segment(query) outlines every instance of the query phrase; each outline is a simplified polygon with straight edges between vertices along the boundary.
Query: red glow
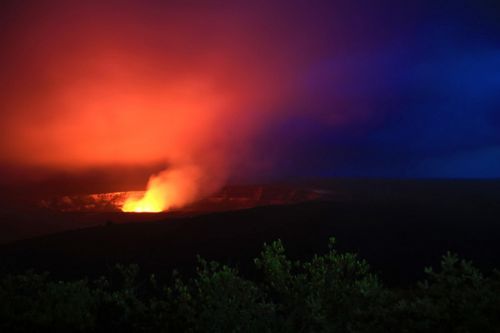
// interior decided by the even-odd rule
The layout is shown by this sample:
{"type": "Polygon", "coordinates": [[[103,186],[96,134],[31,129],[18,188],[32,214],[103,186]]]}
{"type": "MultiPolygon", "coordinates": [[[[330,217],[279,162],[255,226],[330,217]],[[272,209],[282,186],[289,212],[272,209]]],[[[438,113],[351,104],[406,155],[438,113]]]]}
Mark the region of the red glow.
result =
{"type": "Polygon", "coordinates": [[[168,169],[151,178],[145,200],[127,202],[123,210],[165,210],[172,206],[181,206],[220,188],[235,165],[244,164],[260,126],[279,112],[278,102],[285,96],[291,96],[291,68],[300,65],[302,58],[297,50],[303,48],[308,36],[290,35],[286,21],[274,21],[275,30],[269,31],[267,22],[274,20],[277,9],[273,7],[268,17],[259,6],[233,5],[192,6],[180,4],[141,6],[141,2],[89,2],[48,1],[31,3],[29,7],[13,6],[11,15],[14,19],[5,23],[7,33],[2,36],[2,44],[8,46],[3,53],[0,98],[4,112],[0,128],[0,162],[21,166],[40,167],[58,170],[78,170],[111,165],[145,165],[166,161],[168,169]]]}

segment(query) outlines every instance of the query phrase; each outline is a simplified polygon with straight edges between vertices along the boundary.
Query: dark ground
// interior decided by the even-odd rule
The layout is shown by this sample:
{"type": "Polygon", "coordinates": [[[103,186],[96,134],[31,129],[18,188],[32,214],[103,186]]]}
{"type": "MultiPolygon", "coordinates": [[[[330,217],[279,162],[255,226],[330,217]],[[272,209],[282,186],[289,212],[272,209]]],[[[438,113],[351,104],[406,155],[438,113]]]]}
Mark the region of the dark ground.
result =
{"type": "Polygon", "coordinates": [[[442,254],[449,250],[471,260],[483,269],[500,268],[500,181],[337,181],[309,182],[307,186],[335,190],[336,195],[327,200],[319,200],[287,205],[264,206],[248,209],[182,217],[148,214],[139,216],[144,220],[162,219],[158,222],[120,223],[134,220],[134,215],[115,213],[98,214],[101,225],[12,242],[0,246],[0,259],[4,267],[11,271],[32,268],[49,271],[56,276],[65,277],[98,276],[114,263],[139,263],[145,272],[169,272],[173,268],[189,271],[193,266],[196,255],[237,265],[245,274],[251,274],[251,259],[257,256],[263,244],[279,238],[283,240],[290,255],[295,258],[306,257],[314,253],[326,251],[329,236],[336,236],[339,250],[354,251],[367,260],[386,282],[393,284],[405,284],[423,276],[423,267],[437,264],[442,254]],[[110,219],[120,222],[107,225],[102,221],[110,219]]]}

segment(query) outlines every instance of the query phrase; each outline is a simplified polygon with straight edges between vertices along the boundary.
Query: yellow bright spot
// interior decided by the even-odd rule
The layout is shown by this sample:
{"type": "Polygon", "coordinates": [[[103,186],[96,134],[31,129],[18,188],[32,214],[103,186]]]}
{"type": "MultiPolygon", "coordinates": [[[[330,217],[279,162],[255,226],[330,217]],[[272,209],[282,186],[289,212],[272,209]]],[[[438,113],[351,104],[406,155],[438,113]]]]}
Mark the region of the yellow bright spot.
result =
{"type": "Polygon", "coordinates": [[[150,177],[145,194],[141,197],[136,195],[132,195],[127,198],[122,207],[122,211],[127,212],[159,212],[166,211],[175,207],[181,207],[193,201],[198,195],[198,182],[200,178],[200,172],[197,167],[185,167],[166,170],[150,177]]]}
{"type": "Polygon", "coordinates": [[[145,195],[141,198],[136,198],[132,197],[127,199],[124,204],[122,208],[122,212],[135,212],[139,213],[148,212],[154,213],[155,212],[161,212],[166,210],[165,203],[160,197],[156,195],[155,191],[148,190],[145,195]]]}

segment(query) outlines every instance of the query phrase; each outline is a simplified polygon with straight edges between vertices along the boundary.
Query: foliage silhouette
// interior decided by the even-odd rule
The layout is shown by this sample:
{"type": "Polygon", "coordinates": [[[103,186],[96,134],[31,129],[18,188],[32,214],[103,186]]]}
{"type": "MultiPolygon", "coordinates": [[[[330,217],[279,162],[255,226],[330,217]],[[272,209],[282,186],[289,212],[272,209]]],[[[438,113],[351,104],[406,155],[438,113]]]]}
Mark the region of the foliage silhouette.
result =
{"type": "Polygon", "coordinates": [[[105,330],[118,330],[122,332],[365,332],[498,332],[500,327],[500,275],[497,271],[487,277],[469,262],[460,259],[449,253],[443,256],[439,270],[425,268],[426,279],[410,289],[395,289],[384,286],[378,277],[371,272],[368,264],[353,253],[340,253],[335,250],[335,241],[332,237],[327,254],[317,255],[307,261],[292,261],[287,257],[281,241],[265,244],[260,256],[254,260],[257,274],[253,279],[242,277],[237,269],[199,258],[195,276],[185,278],[175,271],[169,281],[160,282],[155,275],[140,277],[138,265],[116,265],[108,274],[94,281],[53,281],[47,273],[4,274],[0,280],[0,331],[5,332],[23,332],[49,330],[55,332],[75,331],[80,332],[93,332],[105,330]]]}

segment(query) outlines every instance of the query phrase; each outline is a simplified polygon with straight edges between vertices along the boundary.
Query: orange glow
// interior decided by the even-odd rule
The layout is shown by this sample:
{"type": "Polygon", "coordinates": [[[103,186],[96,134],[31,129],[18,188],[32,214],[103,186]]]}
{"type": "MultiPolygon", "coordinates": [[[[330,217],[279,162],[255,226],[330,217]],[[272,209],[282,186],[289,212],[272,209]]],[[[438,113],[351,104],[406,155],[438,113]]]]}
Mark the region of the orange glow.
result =
{"type": "Polygon", "coordinates": [[[154,189],[146,191],[148,192],[141,198],[128,198],[124,204],[122,208],[122,212],[132,212],[141,213],[148,212],[152,213],[161,212],[165,210],[166,203],[158,195],[154,189]]]}
{"type": "MultiPolygon", "coordinates": [[[[2,112],[0,124],[0,162],[15,166],[69,173],[104,168],[112,169],[123,166],[167,165],[166,169],[149,179],[146,193],[142,198],[131,196],[121,207],[123,211],[157,212],[187,205],[212,193],[224,185],[233,170],[243,173],[242,168],[261,162],[250,156],[254,138],[260,127],[283,110],[278,105],[285,95],[291,95],[289,72],[301,59],[291,57],[297,38],[286,29],[276,31],[274,37],[268,35],[268,25],[263,22],[258,27],[267,34],[256,32],[255,22],[260,22],[258,6],[236,11],[230,7],[204,6],[194,11],[191,6],[171,4],[174,8],[147,9],[136,2],[120,3],[119,10],[97,1],[71,2],[61,1],[58,7],[35,1],[36,6],[24,6],[5,30],[10,33],[3,45],[0,67],[0,101],[2,112]],[[277,47],[275,42],[291,35],[294,41],[277,47]],[[255,35],[268,37],[256,40],[255,35]]],[[[143,190],[135,187],[123,190],[143,190]]]]}
{"type": "Polygon", "coordinates": [[[204,179],[202,169],[194,166],[183,166],[164,171],[150,178],[147,191],[142,197],[132,196],[127,199],[123,205],[122,211],[127,212],[159,212],[166,211],[172,208],[181,207],[205,195],[212,193],[216,188],[217,183],[211,183],[204,179]]]}
{"type": "Polygon", "coordinates": [[[152,213],[166,211],[170,206],[175,194],[175,190],[171,184],[163,184],[160,178],[156,177],[152,177],[148,185],[148,189],[141,198],[134,195],[129,197],[124,203],[122,209],[123,212],[134,212],[139,213],[148,212],[152,213]]]}

